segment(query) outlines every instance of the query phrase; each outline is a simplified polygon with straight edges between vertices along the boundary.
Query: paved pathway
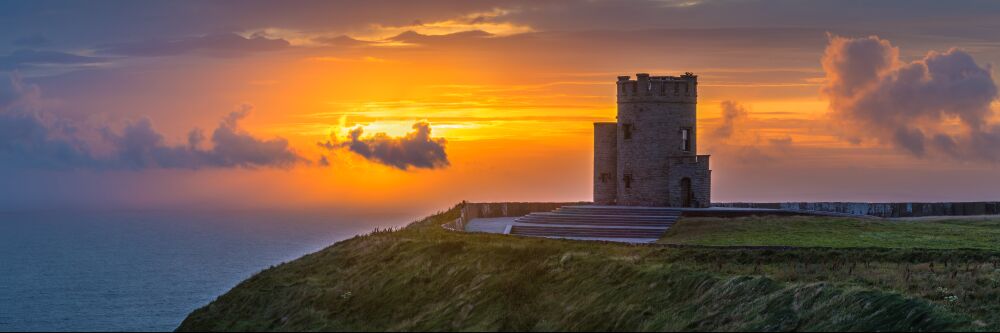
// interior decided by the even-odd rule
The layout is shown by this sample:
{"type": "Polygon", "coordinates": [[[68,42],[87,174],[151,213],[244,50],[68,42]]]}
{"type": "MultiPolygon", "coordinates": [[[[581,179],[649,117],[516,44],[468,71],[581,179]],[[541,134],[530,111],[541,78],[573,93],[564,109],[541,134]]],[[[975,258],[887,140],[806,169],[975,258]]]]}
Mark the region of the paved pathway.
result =
{"type": "Polygon", "coordinates": [[[479,218],[470,220],[465,227],[465,231],[470,232],[499,233],[504,233],[507,229],[514,221],[517,217],[501,217],[499,218],[479,218]]]}

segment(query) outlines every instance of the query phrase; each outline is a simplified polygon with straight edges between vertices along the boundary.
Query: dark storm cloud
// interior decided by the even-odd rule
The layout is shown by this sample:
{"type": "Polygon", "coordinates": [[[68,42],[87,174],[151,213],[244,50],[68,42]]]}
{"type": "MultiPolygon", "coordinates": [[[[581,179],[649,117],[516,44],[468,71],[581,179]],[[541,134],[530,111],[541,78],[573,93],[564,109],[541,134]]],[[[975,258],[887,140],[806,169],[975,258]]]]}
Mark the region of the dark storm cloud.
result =
{"type": "Polygon", "coordinates": [[[0,56],[0,70],[12,70],[38,66],[65,65],[63,66],[82,65],[89,65],[102,63],[106,61],[102,58],[85,56],[55,51],[41,51],[26,49],[21,49],[13,52],[7,55],[0,56]]]}
{"type": "Polygon", "coordinates": [[[989,122],[994,113],[990,106],[998,97],[997,87],[991,75],[990,66],[980,67],[970,54],[956,48],[942,53],[931,51],[922,58],[911,62],[900,61],[899,50],[887,41],[874,36],[863,38],[847,38],[832,36],[821,63],[827,75],[823,92],[828,96],[831,115],[841,126],[849,140],[856,142],[871,139],[891,145],[915,156],[946,156],[970,160],[1000,160],[1000,126],[989,122]],[[949,126],[949,120],[956,120],[957,124],[949,126]]]}
{"type": "Polygon", "coordinates": [[[240,55],[248,53],[272,51],[284,49],[290,46],[289,42],[282,39],[271,39],[260,36],[245,37],[232,33],[223,33],[164,40],[158,39],[100,45],[97,49],[100,53],[130,56],[166,56],[197,52],[215,55],[240,55]]]}
{"type": "Polygon", "coordinates": [[[94,126],[37,110],[41,104],[37,87],[23,83],[18,77],[13,75],[0,78],[0,165],[11,167],[65,169],[97,169],[101,170],[126,169],[138,170],[159,168],[172,169],[186,169],[244,167],[288,167],[305,160],[292,150],[285,139],[260,139],[241,129],[238,122],[249,114],[250,106],[244,106],[224,118],[210,136],[211,147],[203,147],[204,135],[198,130],[191,131],[186,145],[170,145],[146,117],[127,124],[121,132],[106,126],[94,126]]]}
{"type": "Polygon", "coordinates": [[[448,167],[450,163],[445,150],[446,142],[445,138],[431,138],[431,126],[426,122],[418,122],[413,125],[414,130],[402,137],[392,137],[384,133],[380,133],[367,137],[363,137],[363,128],[359,127],[352,130],[349,135],[349,141],[343,142],[329,142],[319,143],[320,146],[329,149],[346,149],[372,161],[402,170],[407,170],[412,167],[417,168],[432,169],[448,167]]]}

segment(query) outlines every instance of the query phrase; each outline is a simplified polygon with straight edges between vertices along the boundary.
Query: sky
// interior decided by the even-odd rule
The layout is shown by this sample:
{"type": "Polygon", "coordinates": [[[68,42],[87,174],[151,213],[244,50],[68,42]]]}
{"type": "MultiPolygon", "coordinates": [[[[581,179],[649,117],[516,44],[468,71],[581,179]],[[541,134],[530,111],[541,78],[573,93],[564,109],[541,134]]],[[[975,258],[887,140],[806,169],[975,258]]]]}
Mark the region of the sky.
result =
{"type": "Polygon", "coordinates": [[[640,73],[676,75],[691,71],[699,76],[698,125],[699,153],[712,155],[713,201],[1000,201],[1000,108],[994,70],[1000,59],[1000,1],[591,1],[6,1],[0,4],[0,137],[0,210],[39,209],[330,207],[361,211],[396,209],[435,211],[461,201],[588,201],[592,196],[593,122],[615,120],[615,77],[640,73]]]}

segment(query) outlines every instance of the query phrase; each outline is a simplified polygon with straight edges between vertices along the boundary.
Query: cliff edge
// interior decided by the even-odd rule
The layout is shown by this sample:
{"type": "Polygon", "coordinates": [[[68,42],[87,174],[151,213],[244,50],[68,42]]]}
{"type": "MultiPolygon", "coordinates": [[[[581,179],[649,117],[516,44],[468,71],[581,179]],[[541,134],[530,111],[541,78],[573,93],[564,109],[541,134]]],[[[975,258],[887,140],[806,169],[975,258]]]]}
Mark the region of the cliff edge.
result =
{"type": "Polygon", "coordinates": [[[938,301],[850,280],[849,274],[836,277],[818,267],[847,270],[849,261],[887,262],[955,255],[939,251],[796,249],[789,250],[686,248],[629,245],[462,233],[445,230],[439,226],[458,217],[458,206],[395,231],[375,232],[345,240],[318,252],[260,272],[187,317],[177,331],[455,331],[459,330],[506,331],[680,331],[920,331],[996,329],[991,320],[963,307],[943,305],[938,301]],[[791,279],[783,269],[794,266],[799,274],[791,279]]]}

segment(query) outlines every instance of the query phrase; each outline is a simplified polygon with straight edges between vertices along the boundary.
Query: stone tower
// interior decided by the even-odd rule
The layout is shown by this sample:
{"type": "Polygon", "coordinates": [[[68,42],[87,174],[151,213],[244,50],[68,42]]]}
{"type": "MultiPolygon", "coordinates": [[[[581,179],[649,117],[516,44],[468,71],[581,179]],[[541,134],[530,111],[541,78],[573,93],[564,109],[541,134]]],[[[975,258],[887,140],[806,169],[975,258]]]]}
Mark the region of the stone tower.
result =
{"type": "Polygon", "coordinates": [[[595,122],[594,181],[594,203],[601,205],[692,207],[710,207],[711,174],[708,155],[697,155],[697,76],[687,73],[681,76],[651,76],[641,73],[632,81],[629,76],[619,76],[617,83],[617,122],[595,122]]]}

